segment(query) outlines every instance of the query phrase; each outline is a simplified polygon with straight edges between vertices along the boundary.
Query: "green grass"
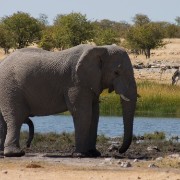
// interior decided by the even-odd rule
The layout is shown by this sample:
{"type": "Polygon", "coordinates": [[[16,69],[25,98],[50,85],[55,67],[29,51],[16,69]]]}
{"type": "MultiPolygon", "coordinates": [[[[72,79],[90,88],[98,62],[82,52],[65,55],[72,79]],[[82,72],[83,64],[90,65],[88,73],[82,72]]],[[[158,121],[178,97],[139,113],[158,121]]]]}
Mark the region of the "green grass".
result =
{"type": "Polygon", "coordinates": [[[179,86],[175,86],[162,84],[145,82],[142,82],[137,84],[138,86],[138,92],[141,96],[142,97],[138,99],[137,107],[136,111],[137,115],[157,116],[167,116],[180,117],[180,88],[179,86]]]}
{"type": "MultiPolygon", "coordinates": [[[[138,89],[138,93],[141,97],[142,98],[138,98],[136,113],[137,116],[144,116],[171,117],[180,117],[180,86],[174,86],[165,84],[161,84],[152,82],[138,82],[137,85],[138,89]]],[[[109,95],[107,91],[105,91],[101,94],[100,101],[101,101],[100,106],[100,114],[103,115],[122,115],[122,110],[118,94],[117,96],[114,92],[110,94],[109,95]]]]}
{"type": "MultiPolygon", "coordinates": [[[[72,150],[74,146],[75,142],[74,141],[74,133],[68,133],[64,132],[60,134],[55,133],[51,132],[53,133],[45,133],[43,134],[39,133],[35,133],[35,135],[31,144],[31,146],[30,150],[33,149],[34,151],[41,152],[54,152],[58,151],[65,150],[68,152],[72,150]]],[[[26,141],[28,137],[28,132],[22,132],[21,135],[21,146],[24,147],[25,147],[26,141]]]]}
{"type": "Polygon", "coordinates": [[[153,140],[151,139],[156,140],[165,140],[166,137],[164,132],[155,132],[153,133],[146,133],[144,134],[144,138],[146,139],[153,140]]]}

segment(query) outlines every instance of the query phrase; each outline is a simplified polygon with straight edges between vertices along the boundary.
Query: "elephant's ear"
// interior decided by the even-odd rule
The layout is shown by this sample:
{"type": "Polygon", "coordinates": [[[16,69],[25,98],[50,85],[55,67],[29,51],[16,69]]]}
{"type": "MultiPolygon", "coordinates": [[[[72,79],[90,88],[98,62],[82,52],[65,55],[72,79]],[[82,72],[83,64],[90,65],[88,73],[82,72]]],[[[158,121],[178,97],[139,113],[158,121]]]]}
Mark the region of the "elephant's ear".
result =
{"type": "Polygon", "coordinates": [[[91,89],[92,91],[98,95],[101,93],[101,79],[102,63],[104,56],[107,50],[105,49],[107,48],[99,47],[91,47],[93,48],[89,49],[82,54],[76,66],[76,70],[78,78],[78,79],[82,85],[87,87],[91,89]]]}

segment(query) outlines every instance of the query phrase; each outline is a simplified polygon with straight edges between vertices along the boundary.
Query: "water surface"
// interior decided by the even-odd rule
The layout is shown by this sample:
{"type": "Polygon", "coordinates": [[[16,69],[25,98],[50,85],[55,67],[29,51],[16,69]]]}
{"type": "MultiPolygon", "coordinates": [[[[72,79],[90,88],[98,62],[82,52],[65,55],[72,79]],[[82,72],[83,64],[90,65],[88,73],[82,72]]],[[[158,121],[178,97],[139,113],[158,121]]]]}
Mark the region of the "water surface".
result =
{"type": "MultiPolygon", "coordinates": [[[[156,131],[161,131],[165,132],[167,136],[180,136],[180,119],[178,118],[169,118],[139,117],[135,117],[134,124],[134,134],[137,135],[142,135],[145,133],[152,133],[156,131]]],[[[35,117],[31,118],[34,123],[35,127],[35,132],[45,133],[52,132],[58,133],[67,132],[74,132],[74,128],[73,121],[72,117],[67,115],[54,115],[56,116],[35,117]]],[[[98,134],[103,134],[109,137],[115,137],[123,135],[123,122],[122,117],[106,116],[100,116],[99,124],[98,129],[98,134]]],[[[27,125],[23,125],[22,130],[28,130],[27,125]]]]}

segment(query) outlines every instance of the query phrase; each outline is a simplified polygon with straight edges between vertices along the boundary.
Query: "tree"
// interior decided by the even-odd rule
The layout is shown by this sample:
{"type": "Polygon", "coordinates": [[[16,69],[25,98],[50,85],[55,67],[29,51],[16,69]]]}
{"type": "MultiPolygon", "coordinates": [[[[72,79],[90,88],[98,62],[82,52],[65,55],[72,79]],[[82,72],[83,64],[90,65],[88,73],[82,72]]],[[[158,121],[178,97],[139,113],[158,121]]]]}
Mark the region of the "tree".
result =
{"type": "Polygon", "coordinates": [[[162,40],[163,36],[162,32],[161,31],[157,25],[153,23],[149,23],[141,26],[133,26],[129,31],[127,34],[126,39],[131,48],[134,49],[142,50],[145,52],[146,58],[150,58],[150,50],[164,45],[162,40]]]}
{"type": "Polygon", "coordinates": [[[150,20],[147,15],[141,14],[136,14],[134,18],[133,19],[134,24],[137,26],[137,25],[140,26],[147,24],[151,21],[150,20]]]}
{"type": "Polygon", "coordinates": [[[48,20],[48,16],[45,14],[40,14],[38,19],[40,23],[41,22],[44,26],[47,26],[49,24],[48,20]]]}
{"type": "Polygon", "coordinates": [[[180,25],[180,17],[178,15],[175,19],[176,22],[179,27],[180,25]]]}
{"type": "Polygon", "coordinates": [[[55,49],[55,42],[53,34],[54,28],[51,26],[47,27],[42,31],[42,37],[39,43],[39,47],[44,48],[42,49],[47,50],[49,51],[53,49],[54,47],[55,49]]]}
{"type": "Polygon", "coordinates": [[[18,12],[16,13],[15,13],[11,16],[7,16],[2,19],[2,22],[7,30],[12,33],[12,38],[14,39],[15,43],[15,47],[20,48],[26,47],[27,46],[34,41],[36,41],[40,39],[41,26],[38,20],[32,17],[28,14],[23,12],[18,12]]]}
{"type": "Polygon", "coordinates": [[[0,47],[4,49],[5,54],[8,54],[9,53],[9,49],[13,47],[15,42],[13,41],[12,34],[11,32],[7,30],[3,24],[0,24],[0,47]]]}
{"type": "Polygon", "coordinates": [[[79,13],[71,13],[67,15],[58,15],[55,20],[54,22],[55,30],[55,34],[56,46],[59,48],[65,48],[75,46],[81,44],[83,41],[88,40],[93,38],[94,34],[93,28],[90,22],[90,21],[87,20],[86,16],[79,13]]]}
{"type": "Polygon", "coordinates": [[[92,22],[92,24],[96,27],[100,28],[101,30],[105,30],[110,29],[115,33],[117,37],[115,38],[124,38],[125,36],[126,31],[129,29],[130,25],[126,22],[121,22],[111,21],[107,19],[102,19],[104,20],[92,22]]]}
{"type": "Polygon", "coordinates": [[[165,36],[169,38],[175,38],[178,32],[178,26],[177,26],[174,24],[168,24],[168,25],[165,29],[165,36]]]}
{"type": "Polygon", "coordinates": [[[117,39],[117,33],[110,28],[106,29],[102,29],[98,27],[97,26],[95,33],[94,42],[98,45],[109,45],[119,43],[119,41],[117,39]]]}

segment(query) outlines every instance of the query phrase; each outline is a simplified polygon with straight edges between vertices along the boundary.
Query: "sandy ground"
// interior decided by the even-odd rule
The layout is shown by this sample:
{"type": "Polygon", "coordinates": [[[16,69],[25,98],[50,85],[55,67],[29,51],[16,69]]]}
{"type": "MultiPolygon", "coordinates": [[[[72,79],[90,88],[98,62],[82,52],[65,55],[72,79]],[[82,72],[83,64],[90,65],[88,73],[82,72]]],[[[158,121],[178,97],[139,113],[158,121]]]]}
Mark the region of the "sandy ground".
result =
{"type": "Polygon", "coordinates": [[[102,158],[92,159],[86,158],[82,159],[72,158],[60,158],[62,157],[51,158],[39,156],[32,157],[10,158],[4,158],[0,159],[0,180],[14,180],[18,179],[19,180],[23,179],[30,180],[55,180],[59,179],[66,180],[81,180],[79,179],[86,180],[102,180],[106,179],[106,180],[110,179],[115,180],[127,180],[125,179],[132,180],[138,179],[149,180],[164,180],[168,179],[173,180],[180,180],[180,169],[168,167],[162,168],[155,167],[153,168],[149,168],[148,165],[153,162],[149,161],[141,161],[135,162],[132,160],[119,160],[108,158],[102,158]],[[131,161],[132,167],[124,168],[120,166],[120,161],[131,161]]]}
{"type": "MultiPolygon", "coordinates": [[[[174,163],[163,163],[166,165],[157,167],[149,168],[149,164],[158,162],[154,161],[146,161],[144,160],[136,162],[133,162],[133,160],[125,159],[119,160],[103,158],[91,159],[86,158],[82,159],[58,157],[54,158],[47,158],[37,155],[34,156],[29,156],[18,158],[0,158],[0,180],[14,180],[18,179],[29,180],[55,180],[59,179],[66,180],[80,180],[78,179],[87,180],[99,180],[103,179],[124,180],[128,179],[129,180],[141,179],[146,180],[180,180],[180,168],[179,170],[180,159],[176,159],[175,161],[178,166],[176,169],[172,164],[174,163]],[[124,168],[120,166],[121,161],[130,161],[132,167],[124,168]]],[[[151,64],[159,64],[162,66],[168,65],[171,66],[180,66],[180,39],[166,39],[167,44],[165,47],[155,50],[151,50],[151,59],[145,59],[145,57],[141,55],[136,56],[132,54],[129,54],[133,64],[143,63],[144,65],[151,64]]],[[[160,68],[152,68],[148,69],[134,69],[136,80],[144,80],[159,81],[167,83],[171,83],[171,79],[173,72],[174,74],[175,69],[167,69],[162,75],[160,72],[160,68]]],[[[0,60],[6,57],[0,48],[0,60]]]]}

